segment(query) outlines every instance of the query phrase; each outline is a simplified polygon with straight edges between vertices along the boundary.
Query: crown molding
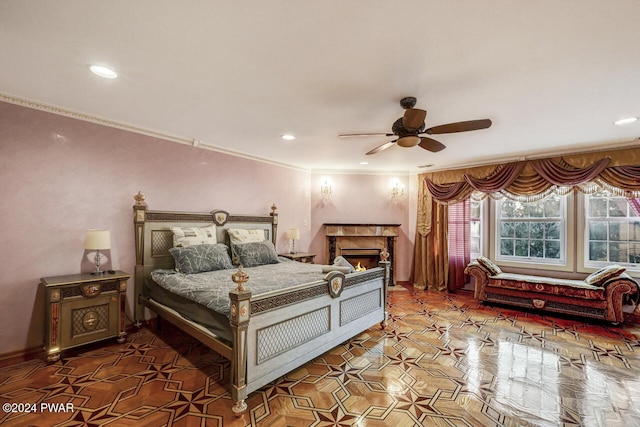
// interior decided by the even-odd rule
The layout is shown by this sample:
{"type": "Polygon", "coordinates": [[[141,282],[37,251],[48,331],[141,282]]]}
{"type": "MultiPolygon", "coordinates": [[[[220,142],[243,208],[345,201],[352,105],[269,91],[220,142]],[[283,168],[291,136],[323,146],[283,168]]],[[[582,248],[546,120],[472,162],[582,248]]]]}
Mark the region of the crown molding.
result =
{"type": "Polygon", "coordinates": [[[56,106],[3,93],[0,92],[0,101],[1,101],[24,107],[84,121],[151,137],[220,153],[287,168],[303,172],[310,172],[310,170],[296,166],[254,156],[244,153],[218,147],[200,140],[172,135],[124,123],[102,118],[56,106]]]}
{"type": "Polygon", "coordinates": [[[124,123],[98,117],[60,107],[2,93],[0,93],[0,100],[9,103],[21,106],[71,118],[131,132],[145,135],[161,139],[188,145],[192,145],[193,141],[188,139],[155,131],[124,123]]]}

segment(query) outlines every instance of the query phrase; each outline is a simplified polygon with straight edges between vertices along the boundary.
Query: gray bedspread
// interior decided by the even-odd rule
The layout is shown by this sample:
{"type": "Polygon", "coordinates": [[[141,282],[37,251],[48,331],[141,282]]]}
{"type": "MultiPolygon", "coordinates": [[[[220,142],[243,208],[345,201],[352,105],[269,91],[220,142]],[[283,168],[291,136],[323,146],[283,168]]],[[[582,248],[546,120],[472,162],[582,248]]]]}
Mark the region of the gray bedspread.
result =
{"type": "MultiPolygon", "coordinates": [[[[172,270],[156,270],[151,273],[151,278],[160,286],[172,292],[209,308],[228,317],[230,313],[230,307],[229,292],[237,287],[230,277],[238,270],[236,268],[193,274],[185,274],[172,270]]],[[[322,271],[324,266],[320,265],[302,263],[280,258],[282,262],[243,269],[249,276],[249,281],[245,283],[245,288],[252,292],[252,296],[258,295],[272,291],[306,283],[322,280],[325,275],[322,271]]]]}

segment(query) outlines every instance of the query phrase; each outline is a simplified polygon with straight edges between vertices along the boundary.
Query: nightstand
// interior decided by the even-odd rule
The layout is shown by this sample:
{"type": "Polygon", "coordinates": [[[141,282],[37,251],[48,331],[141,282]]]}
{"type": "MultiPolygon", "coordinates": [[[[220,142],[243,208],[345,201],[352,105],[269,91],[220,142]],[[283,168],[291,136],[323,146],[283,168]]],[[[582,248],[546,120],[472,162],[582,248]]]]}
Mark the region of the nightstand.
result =
{"type": "Polygon", "coordinates": [[[109,338],[117,337],[117,341],[121,343],[125,341],[125,314],[127,281],[132,276],[119,270],[112,273],[106,272],[98,275],[89,273],[41,278],[40,286],[44,288],[46,314],[45,321],[45,347],[48,362],[59,360],[62,350],[109,338]]]}
{"type": "Polygon", "coordinates": [[[308,253],[298,252],[293,254],[289,253],[279,254],[280,256],[296,261],[304,263],[314,263],[314,261],[316,254],[308,253]]]}

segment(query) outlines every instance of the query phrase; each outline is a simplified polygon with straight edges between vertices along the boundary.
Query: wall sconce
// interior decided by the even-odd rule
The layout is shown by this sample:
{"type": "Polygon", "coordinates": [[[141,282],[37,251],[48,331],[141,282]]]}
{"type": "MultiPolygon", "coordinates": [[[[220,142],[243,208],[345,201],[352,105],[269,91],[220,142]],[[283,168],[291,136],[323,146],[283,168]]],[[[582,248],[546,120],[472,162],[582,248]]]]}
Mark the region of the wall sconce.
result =
{"type": "Polygon", "coordinates": [[[392,189],[392,198],[402,198],[404,195],[404,187],[397,178],[394,182],[392,189]]]}
{"type": "Polygon", "coordinates": [[[323,198],[328,199],[332,192],[332,190],[331,186],[328,181],[329,180],[324,180],[323,184],[321,184],[320,191],[321,194],[323,198]]]}
{"type": "Polygon", "coordinates": [[[291,240],[292,240],[292,249],[290,253],[292,254],[296,254],[297,253],[295,249],[295,240],[299,240],[300,238],[300,233],[299,229],[289,229],[286,233],[287,238],[291,240]]]}
{"type": "Polygon", "coordinates": [[[87,231],[85,241],[85,250],[96,250],[95,258],[95,262],[96,270],[91,274],[97,274],[97,275],[105,273],[100,269],[101,263],[101,257],[100,250],[106,250],[111,249],[110,231],[106,230],[99,230],[91,229],[87,231]]]}

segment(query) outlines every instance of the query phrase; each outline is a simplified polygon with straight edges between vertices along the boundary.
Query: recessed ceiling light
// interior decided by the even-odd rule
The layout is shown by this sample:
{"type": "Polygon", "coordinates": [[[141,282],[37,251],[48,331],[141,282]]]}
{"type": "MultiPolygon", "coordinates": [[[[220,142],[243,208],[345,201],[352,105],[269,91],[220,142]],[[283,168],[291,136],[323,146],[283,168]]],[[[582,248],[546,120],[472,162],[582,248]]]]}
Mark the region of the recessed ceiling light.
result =
{"type": "Polygon", "coordinates": [[[282,139],[290,141],[293,140],[297,139],[296,138],[294,135],[290,134],[283,134],[281,137],[282,139]]]}
{"type": "Polygon", "coordinates": [[[368,162],[364,161],[360,162],[360,165],[368,165],[368,162]]]}
{"type": "Polygon", "coordinates": [[[615,125],[623,125],[632,123],[637,121],[638,119],[638,117],[628,117],[626,118],[620,119],[614,122],[615,125]]]}
{"type": "Polygon", "coordinates": [[[89,67],[92,72],[97,75],[101,77],[112,79],[115,79],[118,75],[116,72],[106,67],[97,65],[93,65],[89,67]]]}

